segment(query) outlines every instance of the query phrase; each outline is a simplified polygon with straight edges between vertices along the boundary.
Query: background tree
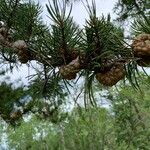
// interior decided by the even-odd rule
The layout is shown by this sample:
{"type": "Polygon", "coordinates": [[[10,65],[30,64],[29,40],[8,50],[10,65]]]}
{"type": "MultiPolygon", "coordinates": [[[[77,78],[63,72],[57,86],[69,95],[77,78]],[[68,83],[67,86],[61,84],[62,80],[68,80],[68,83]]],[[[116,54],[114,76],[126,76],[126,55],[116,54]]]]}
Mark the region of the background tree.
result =
{"type": "Polygon", "coordinates": [[[8,137],[7,141],[8,141],[9,148],[24,149],[63,149],[84,149],[92,149],[96,150],[101,149],[123,150],[128,149],[149,149],[149,133],[150,135],[149,126],[149,87],[150,85],[144,83],[148,83],[149,79],[145,76],[142,75],[143,79],[142,81],[139,81],[140,86],[143,90],[143,91],[133,95],[133,93],[138,92],[131,85],[127,85],[121,84],[119,91],[115,88],[110,90],[109,94],[105,94],[107,98],[111,105],[111,107],[106,109],[99,106],[98,108],[88,107],[89,108],[77,107],[69,112],[65,119],[60,122],[54,123],[48,121],[50,120],[41,119],[37,118],[35,114],[31,114],[30,118],[27,118],[24,116],[25,121],[18,127],[14,129],[12,126],[9,126],[6,131],[8,137]]]}

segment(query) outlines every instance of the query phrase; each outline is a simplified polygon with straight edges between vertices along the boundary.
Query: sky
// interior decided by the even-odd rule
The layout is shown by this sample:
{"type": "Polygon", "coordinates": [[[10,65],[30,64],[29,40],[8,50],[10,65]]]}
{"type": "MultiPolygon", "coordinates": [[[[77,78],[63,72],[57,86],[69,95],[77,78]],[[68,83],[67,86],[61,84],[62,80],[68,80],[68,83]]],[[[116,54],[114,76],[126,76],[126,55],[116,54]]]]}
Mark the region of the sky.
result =
{"type": "MultiPolygon", "coordinates": [[[[16,83],[18,86],[22,84],[23,81],[23,84],[27,85],[29,81],[28,78],[28,76],[35,73],[35,72],[30,65],[28,65],[22,64],[19,69],[19,70],[14,69],[13,72],[10,73],[10,72],[5,75],[10,76],[10,81],[17,81],[16,83]],[[21,80],[18,80],[19,79],[21,80]]],[[[100,17],[103,13],[106,17],[110,12],[112,19],[116,17],[112,10],[114,6],[117,1],[118,0],[95,0],[96,4],[97,12],[97,16],[100,17]]],[[[81,2],[76,2],[73,6],[72,12],[71,14],[73,17],[74,21],[80,25],[82,27],[85,23],[85,19],[88,18],[88,14],[85,8],[81,2]]],[[[50,23],[50,18],[49,20],[48,15],[45,4],[48,4],[48,0],[34,0],[42,5],[43,9],[42,17],[44,22],[48,24],[50,23]]],[[[90,4],[92,1],[92,0],[88,0],[90,4]]],[[[34,61],[34,65],[36,65],[35,63],[34,61]]],[[[53,0],[49,0],[51,1],[53,0]]],[[[3,80],[2,78],[1,80],[3,80]]]]}
{"type": "MultiPolygon", "coordinates": [[[[97,16],[101,16],[103,13],[106,17],[108,13],[110,13],[113,19],[114,18],[116,17],[115,12],[114,14],[112,10],[117,1],[118,0],[95,0],[96,4],[97,12],[97,16]]],[[[88,14],[85,8],[81,2],[75,2],[73,6],[72,13],[71,13],[73,17],[73,18],[78,24],[83,25],[85,24],[85,18],[89,17],[88,16],[88,14]]],[[[45,5],[48,4],[48,0],[38,0],[39,3],[43,6],[44,10],[43,15],[44,19],[48,21],[47,18],[49,17],[45,16],[49,14],[47,13],[45,5]]],[[[88,0],[89,3],[93,2],[91,1],[93,0],[88,0]]],[[[85,0],[81,0],[83,1],[85,0]]]]}

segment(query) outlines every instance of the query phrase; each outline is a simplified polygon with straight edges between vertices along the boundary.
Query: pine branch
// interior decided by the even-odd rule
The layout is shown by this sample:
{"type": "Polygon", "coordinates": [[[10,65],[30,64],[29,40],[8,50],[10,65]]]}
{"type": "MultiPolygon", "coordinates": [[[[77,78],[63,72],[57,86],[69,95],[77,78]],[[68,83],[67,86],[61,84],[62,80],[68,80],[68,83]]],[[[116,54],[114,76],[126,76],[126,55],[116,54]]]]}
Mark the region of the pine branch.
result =
{"type": "Polygon", "coordinates": [[[142,16],[149,25],[149,21],[145,14],[141,9],[137,2],[135,1],[137,0],[133,0],[134,5],[136,8],[138,13],[142,15],[142,16]]]}

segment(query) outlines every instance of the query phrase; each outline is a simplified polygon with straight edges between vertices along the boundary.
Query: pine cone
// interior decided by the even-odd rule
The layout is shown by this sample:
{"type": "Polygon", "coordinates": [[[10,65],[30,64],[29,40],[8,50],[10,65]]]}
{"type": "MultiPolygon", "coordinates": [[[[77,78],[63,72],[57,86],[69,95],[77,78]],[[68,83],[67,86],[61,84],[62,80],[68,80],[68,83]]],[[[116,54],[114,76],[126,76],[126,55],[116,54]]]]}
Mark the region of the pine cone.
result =
{"type": "Polygon", "coordinates": [[[15,48],[17,50],[27,49],[28,47],[25,41],[23,40],[19,40],[13,43],[13,48],[15,48]]]}
{"type": "Polygon", "coordinates": [[[150,65],[150,57],[145,57],[147,58],[142,58],[138,60],[137,59],[137,64],[140,66],[145,67],[149,67],[150,65]]]}
{"type": "Polygon", "coordinates": [[[7,30],[6,27],[1,27],[0,30],[0,34],[4,37],[6,37],[8,33],[7,34],[7,30]]]}
{"type": "Polygon", "coordinates": [[[20,57],[19,60],[22,64],[26,64],[28,61],[28,59],[20,57]]]}
{"type": "Polygon", "coordinates": [[[16,54],[18,55],[18,59],[19,59],[21,63],[27,63],[28,61],[29,59],[30,61],[30,54],[28,50],[28,47],[25,41],[21,40],[19,40],[13,43],[13,48],[17,49],[16,50],[16,54]]]}
{"type": "Polygon", "coordinates": [[[137,57],[150,56],[150,34],[141,34],[135,38],[132,44],[133,49],[134,51],[134,55],[137,57]]]}
{"type": "Polygon", "coordinates": [[[76,72],[77,74],[80,70],[80,64],[78,56],[76,59],[71,62],[67,65],[65,65],[59,68],[61,69],[59,70],[60,74],[64,77],[62,78],[69,80],[77,78],[76,77],[76,72]]]}
{"type": "Polygon", "coordinates": [[[30,61],[30,52],[26,49],[18,49],[18,52],[16,53],[18,56],[19,61],[22,63],[27,63],[28,61],[29,59],[30,61]]]}
{"type": "Polygon", "coordinates": [[[72,60],[76,59],[79,55],[79,51],[75,50],[71,50],[73,51],[69,52],[69,58],[72,60]]]}
{"type": "Polygon", "coordinates": [[[10,113],[10,117],[12,120],[16,120],[22,117],[22,112],[19,110],[15,110],[17,111],[14,111],[10,113]]]}
{"type": "Polygon", "coordinates": [[[112,86],[114,85],[119,81],[124,78],[125,74],[124,66],[121,64],[119,65],[115,65],[108,71],[102,73],[98,73],[96,74],[96,78],[99,82],[105,86],[112,86]]]}

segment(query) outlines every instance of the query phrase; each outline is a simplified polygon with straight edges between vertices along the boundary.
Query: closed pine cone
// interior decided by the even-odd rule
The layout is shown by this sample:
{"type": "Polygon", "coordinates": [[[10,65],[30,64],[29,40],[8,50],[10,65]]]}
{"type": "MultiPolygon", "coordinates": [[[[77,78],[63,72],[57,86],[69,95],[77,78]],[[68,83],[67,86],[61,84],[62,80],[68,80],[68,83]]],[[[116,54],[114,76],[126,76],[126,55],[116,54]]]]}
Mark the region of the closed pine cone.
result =
{"type": "Polygon", "coordinates": [[[13,43],[13,47],[17,50],[23,49],[27,49],[28,47],[25,41],[23,40],[19,40],[13,43]]]}
{"type": "Polygon", "coordinates": [[[22,49],[18,50],[18,53],[17,53],[19,61],[22,63],[27,63],[30,58],[30,52],[29,54],[28,50],[24,49],[22,49]]]}
{"type": "Polygon", "coordinates": [[[80,64],[78,56],[76,59],[71,62],[67,65],[65,65],[59,68],[61,69],[59,71],[63,78],[69,80],[77,78],[76,77],[76,72],[77,74],[80,70],[80,64]]]}
{"type": "Polygon", "coordinates": [[[150,34],[141,34],[135,38],[132,44],[133,49],[134,51],[134,55],[137,57],[150,56],[150,34]]]}
{"type": "Polygon", "coordinates": [[[16,52],[18,56],[19,61],[22,63],[27,63],[30,58],[30,54],[28,50],[28,47],[25,41],[21,40],[19,40],[15,42],[14,41],[13,46],[16,50],[16,52]]]}
{"type": "Polygon", "coordinates": [[[124,67],[121,63],[120,65],[114,65],[109,71],[102,73],[98,73],[96,74],[96,78],[99,82],[105,86],[112,86],[114,85],[119,81],[125,77],[125,72],[124,67]]]}

